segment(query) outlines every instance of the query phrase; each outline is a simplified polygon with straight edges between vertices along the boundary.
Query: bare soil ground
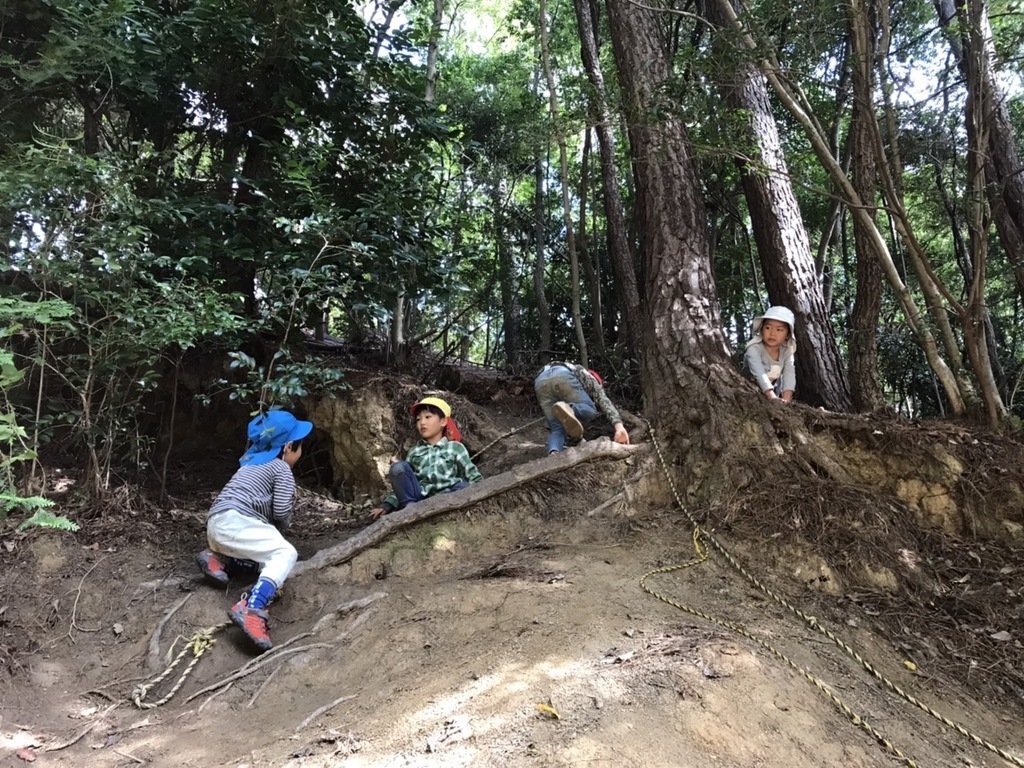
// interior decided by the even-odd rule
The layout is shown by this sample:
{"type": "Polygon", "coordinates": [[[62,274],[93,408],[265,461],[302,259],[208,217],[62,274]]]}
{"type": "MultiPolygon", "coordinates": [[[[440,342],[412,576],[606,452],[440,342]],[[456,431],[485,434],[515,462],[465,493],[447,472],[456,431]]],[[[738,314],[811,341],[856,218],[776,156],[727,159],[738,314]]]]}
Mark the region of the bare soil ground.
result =
{"type": "MultiPolygon", "coordinates": [[[[160,671],[196,630],[220,624],[244,583],[220,590],[202,581],[191,558],[203,542],[205,506],[218,488],[212,485],[168,508],[135,509],[130,530],[101,517],[74,534],[0,531],[0,766],[180,766],[410,768],[414,766],[632,766],[650,768],[717,765],[742,767],[887,766],[898,760],[783,660],[726,628],[697,618],[641,592],[637,581],[646,571],[693,558],[690,524],[675,509],[612,500],[627,478],[657,470],[650,460],[630,467],[584,467],[501,500],[412,528],[348,563],[291,579],[271,611],[278,653],[277,659],[211,692],[195,695],[257,659],[236,628],[223,628],[172,700],[145,712],[130,702],[133,687],[160,671]],[[365,605],[335,615],[337,607],[362,600],[365,605]]],[[[718,535],[753,573],[839,633],[893,681],[968,729],[1024,758],[1024,714],[1014,690],[981,686],[910,650],[923,640],[899,629],[903,606],[884,590],[830,591],[816,562],[778,540],[725,531],[718,535]]],[[[716,618],[742,626],[805,669],[920,766],[1004,766],[1007,762],[885,691],[834,645],[765,598],[720,558],[650,580],[659,591],[716,618]]],[[[304,504],[298,511],[293,536],[305,557],[365,524],[304,504]]],[[[1003,550],[1000,601],[1022,613],[1006,616],[1008,661],[1024,669],[1019,641],[1024,608],[1019,551],[1003,550]]],[[[538,457],[544,437],[540,427],[523,431],[491,461],[500,466],[515,451],[538,457]]],[[[943,625],[932,643],[957,642],[943,625]]]]}

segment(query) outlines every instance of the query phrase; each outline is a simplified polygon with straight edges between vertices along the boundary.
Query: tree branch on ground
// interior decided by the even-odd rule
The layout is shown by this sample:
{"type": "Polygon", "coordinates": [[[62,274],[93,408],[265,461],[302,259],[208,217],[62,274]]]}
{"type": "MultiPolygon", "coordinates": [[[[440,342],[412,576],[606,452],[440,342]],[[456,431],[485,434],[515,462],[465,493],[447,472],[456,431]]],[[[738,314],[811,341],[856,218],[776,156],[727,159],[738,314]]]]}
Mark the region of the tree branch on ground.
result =
{"type": "Polygon", "coordinates": [[[404,509],[385,516],[356,535],[334,546],[320,551],[308,560],[298,563],[292,572],[293,577],[306,572],[344,563],[360,552],[379,543],[397,530],[439,515],[467,507],[529,482],[580,464],[604,458],[625,459],[644,449],[643,446],[618,444],[605,439],[583,444],[576,448],[519,465],[513,469],[482,481],[455,493],[440,494],[408,506],[404,509]]]}

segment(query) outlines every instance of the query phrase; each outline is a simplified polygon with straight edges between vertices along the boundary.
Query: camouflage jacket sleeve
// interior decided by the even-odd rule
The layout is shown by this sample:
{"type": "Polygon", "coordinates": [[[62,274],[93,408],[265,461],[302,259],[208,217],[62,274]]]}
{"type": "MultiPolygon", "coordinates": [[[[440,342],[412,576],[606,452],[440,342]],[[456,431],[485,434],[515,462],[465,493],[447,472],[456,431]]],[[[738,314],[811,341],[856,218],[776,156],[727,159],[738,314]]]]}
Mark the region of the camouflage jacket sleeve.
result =
{"type": "Polygon", "coordinates": [[[619,413],[608,397],[601,384],[583,367],[575,364],[567,364],[597,407],[608,419],[614,425],[623,421],[619,413]]]}

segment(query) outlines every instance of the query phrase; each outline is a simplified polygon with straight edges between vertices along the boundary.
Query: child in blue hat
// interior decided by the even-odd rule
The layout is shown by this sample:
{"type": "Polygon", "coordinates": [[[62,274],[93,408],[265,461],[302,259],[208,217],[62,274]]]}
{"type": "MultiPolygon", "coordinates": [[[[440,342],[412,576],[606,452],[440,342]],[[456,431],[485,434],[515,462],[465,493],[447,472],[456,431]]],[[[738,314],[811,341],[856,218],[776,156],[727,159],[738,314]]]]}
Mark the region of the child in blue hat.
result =
{"type": "Polygon", "coordinates": [[[241,466],[216,498],[207,515],[207,533],[209,548],[197,555],[197,562],[205,574],[224,586],[231,580],[229,571],[244,565],[258,564],[259,578],[247,597],[243,596],[229,611],[230,617],[262,651],[273,647],[269,634],[267,606],[277,590],[281,587],[297,561],[297,550],[281,535],[291,524],[295,483],[292,470],[302,455],[303,441],[313,430],[312,422],[298,420],[288,411],[274,410],[253,419],[248,426],[249,448],[239,460],[241,466]]]}

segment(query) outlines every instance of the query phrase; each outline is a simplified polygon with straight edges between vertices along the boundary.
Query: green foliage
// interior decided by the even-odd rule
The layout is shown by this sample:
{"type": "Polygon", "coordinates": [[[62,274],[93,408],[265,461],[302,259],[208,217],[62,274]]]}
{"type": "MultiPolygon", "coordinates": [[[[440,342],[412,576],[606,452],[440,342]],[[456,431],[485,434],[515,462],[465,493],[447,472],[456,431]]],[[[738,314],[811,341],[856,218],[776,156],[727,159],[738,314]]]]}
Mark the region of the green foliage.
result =
{"type": "Polygon", "coordinates": [[[66,517],[61,515],[57,515],[45,509],[36,509],[35,512],[18,526],[17,531],[20,532],[34,527],[75,532],[79,530],[79,525],[70,520],[66,517]]]}
{"type": "MultiPolygon", "coordinates": [[[[24,371],[16,367],[13,354],[8,349],[0,349],[0,520],[4,519],[10,512],[18,508],[29,510],[42,508],[52,504],[49,500],[36,496],[25,497],[18,494],[15,468],[17,464],[35,459],[37,452],[27,447],[28,433],[17,421],[16,413],[10,403],[9,390],[24,379],[24,371]]],[[[28,301],[14,297],[0,296],[0,339],[8,340],[16,334],[33,325],[49,325],[70,315],[73,307],[60,300],[28,301]]]]}
{"type": "Polygon", "coordinates": [[[274,353],[269,364],[261,367],[252,356],[240,351],[229,352],[230,368],[243,373],[242,381],[222,379],[220,383],[230,390],[229,396],[231,400],[254,401],[266,407],[287,404],[312,393],[327,395],[348,389],[342,370],[327,365],[322,359],[315,357],[298,360],[288,348],[283,348],[274,353]]]}

